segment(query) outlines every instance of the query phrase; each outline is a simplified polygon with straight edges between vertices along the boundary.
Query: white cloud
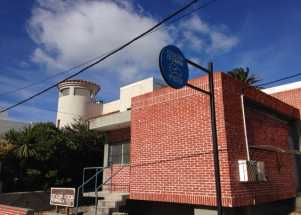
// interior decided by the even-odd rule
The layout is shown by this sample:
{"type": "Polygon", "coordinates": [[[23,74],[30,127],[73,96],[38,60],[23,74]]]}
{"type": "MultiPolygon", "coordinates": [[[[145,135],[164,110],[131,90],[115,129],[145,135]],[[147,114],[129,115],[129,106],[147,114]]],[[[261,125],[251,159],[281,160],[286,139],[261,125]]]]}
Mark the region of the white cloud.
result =
{"type": "Polygon", "coordinates": [[[218,32],[211,32],[210,37],[211,37],[212,45],[208,49],[209,52],[213,52],[215,53],[221,51],[225,52],[226,51],[230,50],[232,48],[238,43],[238,39],[235,37],[230,37],[222,33],[218,32]]]}
{"type": "MultiPolygon", "coordinates": [[[[40,1],[35,9],[29,22],[29,32],[31,37],[40,47],[36,49],[33,55],[33,61],[47,64],[50,70],[58,67],[74,65],[99,55],[119,46],[147,29],[157,23],[154,19],[135,13],[129,2],[121,4],[111,1],[58,1],[49,0],[45,1],[40,1]]],[[[124,77],[124,70],[129,72],[129,68],[133,68],[129,75],[133,77],[138,73],[152,68],[153,64],[156,60],[159,52],[163,46],[172,41],[171,37],[166,32],[158,31],[150,36],[138,41],[133,45],[103,63],[100,69],[114,71],[120,74],[124,77]]]]}
{"type": "Polygon", "coordinates": [[[185,41],[190,41],[186,44],[194,48],[202,48],[208,54],[212,55],[226,52],[232,49],[239,42],[238,38],[226,32],[227,28],[225,25],[219,26],[209,26],[206,22],[202,20],[197,16],[193,16],[193,17],[185,21],[180,24],[180,29],[184,32],[183,34],[185,41]]]}
{"type": "MultiPolygon", "coordinates": [[[[68,0],[64,1],[54,0],[39,0],[34,8],[32,12],[32,16],[28,23],[28,31],[32,39],[36,42],[38,46],[34,52],[32,58],[34,62],[47,65],[49,71],[54,71],[75,65],[113,49],[118,47],[157,23],[155,19],[149,15],[145,15],[145,10],[140,6],[135,7],[130,1],[122,0],[109,1],[79,0],[68,0]]],[[[170,43],[176,43],[187,49],[200,50],[201,48],[208,54],[212,54],[229,51],[237,44],[238,40],[236,37],[226,34],[215,26],[211,26],[197,16],[193,17],[168,29],[162,29],[136,42],[130,47],[123,50],[98,66],[97,69],[103,71],[110,71],[122,80],[127,82],[136,80],[157,68],[158,55],[162,47],[170,43]]]]}
{"type": "Polygon", "coordinates": [[[201,33],[206,34],[210,33],[211,29],[209,28],[208,24],[203,21],[197,16],[193,16],[193,17],[185,22],[181,23],[182,27],[188,29],[188,30],[201,33]]]}
{"type": "Polygon", "coordinates": [[[59,59],[55,59],[48,54],[40,48],[36,48],[34,52],[33,53],[32,57],[32,61],[36,63],[41,63],[41,62],[45,63],[49,70],[54,69],[52,68],[59,69],[65,69],[65,65],[61,63],[59,59]]]}

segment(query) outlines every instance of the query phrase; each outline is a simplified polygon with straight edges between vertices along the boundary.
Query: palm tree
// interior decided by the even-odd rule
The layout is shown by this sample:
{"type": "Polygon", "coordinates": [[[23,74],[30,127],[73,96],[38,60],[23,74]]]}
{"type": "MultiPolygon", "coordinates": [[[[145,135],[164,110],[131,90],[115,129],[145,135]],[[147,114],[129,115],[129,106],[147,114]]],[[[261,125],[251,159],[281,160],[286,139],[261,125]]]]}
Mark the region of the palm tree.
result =
{"type": "Polygon", "coordinates": [[[227,72],[227,74],[228,74],[233,78],[244,82],[251,86],[253,86],[257,88],[259,88],[256,84],[261,81],[256,75],[252,74],[250,74],[248,66],[246,69],[245,69],[241,67],[237,68],[235,68],[230,71],[227,72]]]}
{"type": "Polygon", "coordinates": [[[26,160],[37,155],[35,148],[35,137],[31,126],[25,128],[19,133],[18,131],[12,130],[5,134],[5,138],[10,144],[14,145],[14,152],[17,158],[21,160],[26,160]]]}

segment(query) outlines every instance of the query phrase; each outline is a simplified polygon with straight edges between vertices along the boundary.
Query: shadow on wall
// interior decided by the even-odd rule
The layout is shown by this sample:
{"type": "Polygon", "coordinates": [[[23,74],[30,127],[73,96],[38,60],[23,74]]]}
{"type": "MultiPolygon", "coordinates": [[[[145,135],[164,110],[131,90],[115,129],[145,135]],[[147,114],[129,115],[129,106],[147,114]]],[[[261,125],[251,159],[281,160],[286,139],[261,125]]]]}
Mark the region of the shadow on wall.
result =
{"type": "Polygon", "coordinates": [[[24,192],[6,193],[0,194],[0,204],[14,207],[27,208],[31,209],[35,211],[43,211],[48,210],[54,208],[49,204],[50,200],[50,195],[48,192],[40,191],[36,191],[34,192],[24,192]]]}
{"type": "MultiPolygon", "coordinates": [[[[158,202],[138,201],[128,200],[126,206],[120,209],[122,212],[126,212],[130,215],[183,215],[217,215],[217,211],[212,207],[202,207],[194,205],[183,204],[169,203],[158,202]]],[[[224,215],[270,215],[287,215],[294,211],[295,205],[295,199],[290,199],[286,200],[270,203],[266,204],[261,204],[254,206],[235,208],[224,208],[224,215]]]]}

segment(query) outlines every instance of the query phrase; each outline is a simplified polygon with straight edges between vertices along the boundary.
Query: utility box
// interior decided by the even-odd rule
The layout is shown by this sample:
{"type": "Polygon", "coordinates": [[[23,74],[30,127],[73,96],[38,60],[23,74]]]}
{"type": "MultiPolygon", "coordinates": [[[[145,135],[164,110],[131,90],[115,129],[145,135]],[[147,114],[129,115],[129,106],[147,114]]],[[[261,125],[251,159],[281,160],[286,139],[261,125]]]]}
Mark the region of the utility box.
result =
{"type": "Polygon", "coordinates": [[[242,160],[238,160],[239,168],[239,172],[240,182],[260,182],[267,181],[266,174],[265,176],[265,171],[264,162],[260,161],[254,161],[242,160]]]}

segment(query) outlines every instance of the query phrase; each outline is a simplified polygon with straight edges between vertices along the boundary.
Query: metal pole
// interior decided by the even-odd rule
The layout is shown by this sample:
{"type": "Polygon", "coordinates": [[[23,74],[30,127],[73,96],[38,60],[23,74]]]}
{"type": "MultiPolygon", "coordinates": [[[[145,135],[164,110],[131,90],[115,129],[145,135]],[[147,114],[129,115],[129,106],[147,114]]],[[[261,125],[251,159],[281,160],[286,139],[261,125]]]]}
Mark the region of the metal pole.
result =
{"type": "Polygon", "coordinates": [[[96,169],[96,174],[95,185],[95,189],[94,187],[95,191],[95,215],[97,215],[97,210],[98,196],[97,186],[98,176],[98,169],[96,169]]]}
{"type": "MultiPolygon", "coordinates": [[[[82,182],[83,185],[85,182],[85,168],[83,168],[82,182]]],[[[83,186],[82,191],[84,194],[84,188],[83,186]]]]}
{"type": "Polygon", "coordinates": [[[76,204],[76,213],[74,214],[78,215],[78,208],[79,204],[79,200],[80,186],[77,190],[76,204]]]}
{"type": "Polygon", "coordinates": [[[112,192],[113,188],[113,182],[112,178],[113,174],[113,161],[111,161],[111,181],[110,190],[111,188],[110,192],[112,192]]]}
{"type": "Polygon", "coordinates": [[[222,200],[221,187],[220,176],[219,155],[217,139],[216,117],[215,106],[215,95],[214,90],[213,69],[213,63],[209,63],[208,65],[209,75],[209,79],[210,99],[211,121],[212,137],[213,148],[214,162],[215,179],[216,193],[216,201],[218,213],[218,215],[222,215],[222,200]]]}
{"type": "Polygon", "coordinates": [[[247,132],[246,122],[245,113],[244,95],[242,93],[241,96],[241,105],[242,109],[243,121],[244,133],[245,139],[245,143],[247,156],[247,160],[250,161],[250,157],[249,146],[247,132]]]}

